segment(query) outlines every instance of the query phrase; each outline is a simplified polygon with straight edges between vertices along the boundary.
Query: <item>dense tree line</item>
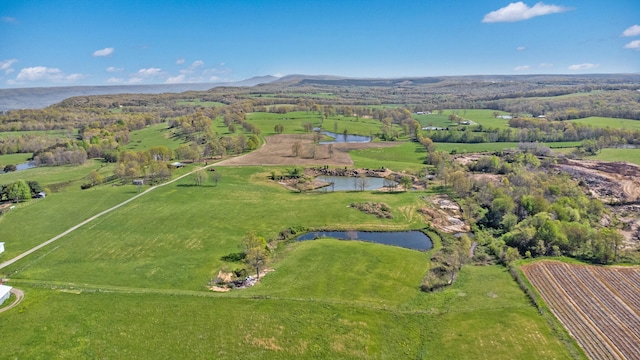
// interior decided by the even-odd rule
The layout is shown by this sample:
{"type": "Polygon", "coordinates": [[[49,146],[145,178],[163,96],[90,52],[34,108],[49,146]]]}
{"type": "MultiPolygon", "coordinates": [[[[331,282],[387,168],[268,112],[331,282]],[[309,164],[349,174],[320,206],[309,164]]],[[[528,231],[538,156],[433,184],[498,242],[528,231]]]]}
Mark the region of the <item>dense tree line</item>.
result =
{"type": "Polygon", "coordinates": [[[420,137],[427,137],[436,142],[467,143],[508,142],[554,142],[571,141],[594,140],[598,141],[600,147],[606,147],[629,144],[640,144],[640,131],[632,129],[600,128],[578,123],[571,122],[551,121],[547,119],[529,118],[514,118],[509,121],[510,128],[502,129],[493,129],[480,126],[463,126],[453,127],[442,130],[422,130],[420,137]]]}
{"type": "Polygon", "coordinates": [[[478,229],[479,254],[485,251],[500,258],[519,256],[527,257],[564,255],[582,258],[601,263],[612,262],[621,246],[622,237],[616,229],[602,226],[600,220],[607,211],[599,200],[588,197],[575,181],[567,175],[555,174],[544,167],[536,157],[529,154],[515,153],[499,157],[495,156],[483,157],[465,169],[458,166],[448,166],[441,175],[462,204],[466,218],[478,229]],[[504,174],[500,181],[474,180],[466,171],[477,171],[504,174]],[[507,247],[514,248],[517,252],[507,252],[507,247]]]}

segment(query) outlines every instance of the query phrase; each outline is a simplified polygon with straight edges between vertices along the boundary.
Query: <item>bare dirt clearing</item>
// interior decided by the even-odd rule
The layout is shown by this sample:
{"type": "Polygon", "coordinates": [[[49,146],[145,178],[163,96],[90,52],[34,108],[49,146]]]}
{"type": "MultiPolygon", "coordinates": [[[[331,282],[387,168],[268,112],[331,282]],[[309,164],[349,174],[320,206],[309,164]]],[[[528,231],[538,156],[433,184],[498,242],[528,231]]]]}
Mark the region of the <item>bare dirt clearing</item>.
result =
{"type": "Polygon", "coordinates": [[[555,165],[555,168],[562,172],[570,174],[574,178],[582,180],[587,184],[592,195],[606,203],[616,203],[631,202],[640,200],[640,166],[634,164],[623,162],[614,162],[575,160],[566,160],[566,162],[555,165]]]}
{"type": "Polygon", "coordinates": [[[522,270],[541,295],[554,314],[577,341],[591,359],[637,359],[640,352],[640,337],[638,333],[640,326],[640,268],[617,268],[582,265],[573,265],[559,262],[545,261],[523,266],[522,270]]]}
{"type": "Polygon", "coordinates": [[[437,196],[425,197],[422,198],[427,202],[428,206],[420,209],[418,211],[425,216],[426,220],[432,224],[437,230],[447,233],[465,233],[470,231],[470,226],[464,220],[462,214],[462,210],[458,204],[446,195],[435,195],[437,196]]]}
{"type": "Polygon", "coordinates": [[[624,225],[621,231],[626,240],[625,247],[632,248],[640,246],[640,190],[640,166],[624,162],[616,162],[567,160],[563,163],[555,165],[556,170],[567,173],[577,180],[581,180],[588,188],[592,196],[610,205],[610,209],[624,225]]]}
{"type": "Polygon", "coordinates": [[[218,166],[281,165],[319,165],[342,166],[354,166],[353,161],[349,155],[349,151],[354,150],[396,146],[400,143],[351,143],[317,144],[313,144],[313,135],[297,135],[283,134],[271,136],[266,138],[266,144],[259,149],[246,155],[224,160],[216,164],[218,166]],[[300,145],[298,156],[294,156],[292,149],[297,141],[300,145]]]}

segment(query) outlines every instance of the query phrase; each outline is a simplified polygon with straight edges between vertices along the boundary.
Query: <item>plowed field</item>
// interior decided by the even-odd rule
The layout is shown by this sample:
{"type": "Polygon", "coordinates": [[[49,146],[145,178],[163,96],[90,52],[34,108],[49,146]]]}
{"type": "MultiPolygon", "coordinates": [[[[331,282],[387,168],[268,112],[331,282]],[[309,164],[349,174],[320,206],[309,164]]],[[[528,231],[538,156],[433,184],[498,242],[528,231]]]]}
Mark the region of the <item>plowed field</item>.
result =
{"type": "Polygon", "coordinates": [[[523,266],[522,270],[541,295],[556,316],[585,351],[591,359],[640,359],[640,268],[611,268],[569,264],[558,262],[548,261],[523,266]]]}

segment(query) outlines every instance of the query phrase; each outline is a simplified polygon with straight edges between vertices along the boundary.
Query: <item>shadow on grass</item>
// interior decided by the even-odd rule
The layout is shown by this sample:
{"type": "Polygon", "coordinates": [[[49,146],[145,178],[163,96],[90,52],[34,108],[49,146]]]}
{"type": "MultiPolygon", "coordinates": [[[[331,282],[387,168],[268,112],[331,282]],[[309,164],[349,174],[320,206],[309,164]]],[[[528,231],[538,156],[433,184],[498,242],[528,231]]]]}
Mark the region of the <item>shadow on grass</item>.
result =
{"type": "Polygon", "coordinates": [[[243,261],[246,256],[247,255],[243,252],[235,252],[237,253],[232,253],[225,255],[220,258],[222,261],[229,262],[239,262],[243,261]]]}

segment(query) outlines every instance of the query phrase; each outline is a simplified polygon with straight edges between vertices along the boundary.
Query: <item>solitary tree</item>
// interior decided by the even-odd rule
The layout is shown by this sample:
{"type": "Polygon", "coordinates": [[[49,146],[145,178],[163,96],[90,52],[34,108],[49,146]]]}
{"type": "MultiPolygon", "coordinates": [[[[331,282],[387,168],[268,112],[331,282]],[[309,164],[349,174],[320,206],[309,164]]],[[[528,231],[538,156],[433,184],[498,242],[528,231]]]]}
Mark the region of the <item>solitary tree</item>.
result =
{"type": "Polygon", "coordinates": [[[413,184],[412,178],[408,176],[403,176],[400,181],[401,186],[407,191],[410,190],[413,184]]]}
{"type": "Polygon", "coordinates": [[[292,148],[292,153],[294,157],[298,157],[301,147],[301,146],[300,142],[297,142],[297,141],[293,143],[292,148]]]}
{"type": "Polygon", "coordinates": [[[27,183],[23,180],[17,180],[17,181],[9,185],[8,192],[8,197],[12,200],[16,202],[22,201],[31,198],[31,192],[29,187],[27,183]]]}
{"type": "Polygon", "coordinates": [[[207,178],[207,173],[202,169],[198,169],[200,170],[195,171],[192,176],[193,178],[194,184],[197,186],[201,186],[203,183],[207,178]]]}
{"type": "Polygon", "coordinates": [[[260,269],[266,264],[269,254],[269,252],[266,241],[263,237],[257,236],[253,231],[249,231],[245,236],[243,240],[243,244],[245,248],[245,263],[255,269],[257,278],[260,279],[260,269]]]}
{"type": "Polygon", "coordinates": [[[88,179],[92,187],[100,184],[104,181],[104,177],[95,170],[94,170],[89,174],[88,179]]]}

